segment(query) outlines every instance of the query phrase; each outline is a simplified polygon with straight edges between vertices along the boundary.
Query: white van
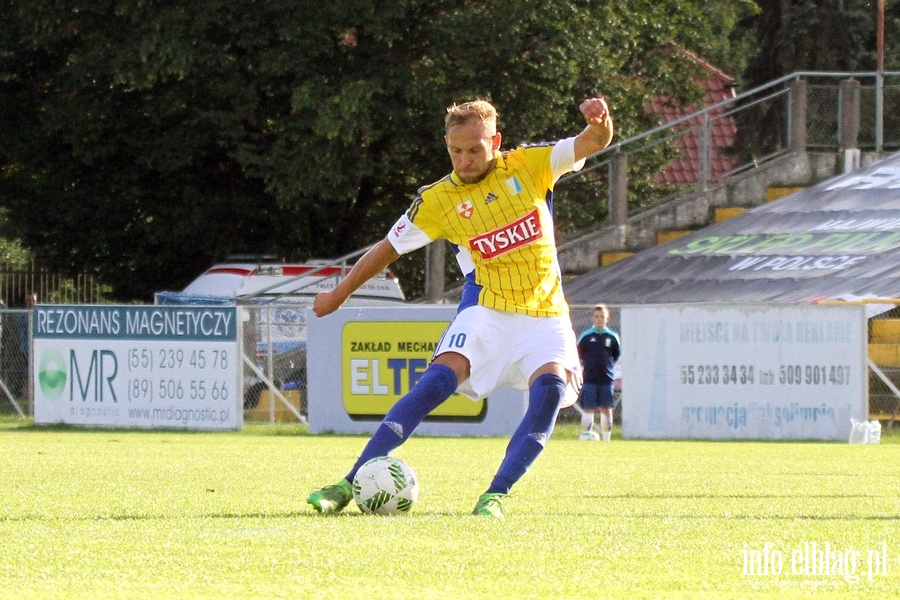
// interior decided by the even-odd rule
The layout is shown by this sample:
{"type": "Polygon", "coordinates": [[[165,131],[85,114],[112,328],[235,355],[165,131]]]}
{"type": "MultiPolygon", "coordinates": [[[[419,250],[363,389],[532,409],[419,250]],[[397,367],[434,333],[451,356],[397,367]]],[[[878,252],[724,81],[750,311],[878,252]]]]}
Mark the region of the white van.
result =
{"type": "MultiPolygon", "coordinates": [[[[275,264],[239,263],[235,262],[217,265],[207,270],[180,292],[159,292],[155,294],[155,304],[200,304],[265,303],[310,304],[318,292],[331,289],[348,273],[350,267],[312,262],[301,264],[275,264]]],[[[397,280],[391,272],[386,270],[361,286],[346,302],[351,306],[389,306],[404,302],[405,298],[397,280]]]]}

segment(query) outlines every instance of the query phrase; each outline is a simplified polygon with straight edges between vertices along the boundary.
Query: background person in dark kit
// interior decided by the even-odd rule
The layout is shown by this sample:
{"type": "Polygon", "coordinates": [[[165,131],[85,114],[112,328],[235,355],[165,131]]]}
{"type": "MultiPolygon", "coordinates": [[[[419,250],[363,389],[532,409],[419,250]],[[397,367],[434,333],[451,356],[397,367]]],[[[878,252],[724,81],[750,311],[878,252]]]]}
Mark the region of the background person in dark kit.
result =
{"type": "Polygon", "coordinates": [[[599,409],[601,434],[604,441],[610,441],[613,422],[614,396],[614,367],[621,354],[620,340],[618,334],[607,326],[609,319],[609,309],[603,304],[597,304],[592,313],[592,326],[580,334],[577,346],[582,365],[584,381],[579,400],[579,404],[583,411],[581,424],[584,432],[592,432],[594,425],[594,413],[599,409]]]}

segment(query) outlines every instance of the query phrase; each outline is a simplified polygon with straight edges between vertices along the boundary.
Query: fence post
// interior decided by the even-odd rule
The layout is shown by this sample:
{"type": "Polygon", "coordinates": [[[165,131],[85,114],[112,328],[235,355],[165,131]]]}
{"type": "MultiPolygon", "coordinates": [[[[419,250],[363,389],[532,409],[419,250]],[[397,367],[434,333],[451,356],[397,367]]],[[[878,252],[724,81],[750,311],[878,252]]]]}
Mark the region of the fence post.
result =
{"type": "Polygon", "coordinates": [[[609,214],[611,224],[615,226],[624,226],[626,222],[628,213],[627,204],[628,174],[627,176],[627,154],[622,152],[617,152],[613,157],[609,166],[610,172],[609,183],[609,214]]]}
{"type": "Polygon", "coordinates": [[[858,141],[860,126],[860,84],[858,80],[852,79],[847,79],[840,82],[840,117],[839,146],[841,150],[853,149],[858,147],[858,141]]]}
{"type": "Polygon", "coordinates": [[[796,79],[790,83],[790,146],[792,151],[796,153],[805,153],[807,150],[807,138],[808,136],[807,127],[808,86],[806,81],[801,79],[796,79]]]}
{"type": "Polygon", "coordinates": [[[702,191],[706,191],[709,189],[710,169],[710,157],[712,145],[711,142],[711,127],[709,110],[703,112],[702,122],[700,135],[699,178],[702,191]]]}
{"type": "Polygon", "coordinates": [[[445,285],[444,277],[445,273],[445,260],[446,246],[444,240],[440,239],[433,242],[426,247],[426,263],[425,284],[426,298],[429,303],[436,303],[440,302],[443,296],[445,285]]]}
{"type": "Polygon", "coordinates": [[[876,146],[875,150],[879,155],[883,150],[883,138],[884,116],[884,77],[882,72],[878,71],[876,78],[876,133],[875,131],[876,146]]]}

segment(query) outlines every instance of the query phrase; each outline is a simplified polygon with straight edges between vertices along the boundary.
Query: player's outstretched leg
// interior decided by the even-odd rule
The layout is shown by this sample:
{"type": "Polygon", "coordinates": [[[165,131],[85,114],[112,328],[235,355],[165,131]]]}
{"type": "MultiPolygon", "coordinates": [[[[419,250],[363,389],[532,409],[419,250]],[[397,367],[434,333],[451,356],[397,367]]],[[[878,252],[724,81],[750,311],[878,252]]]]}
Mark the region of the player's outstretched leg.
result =
{"type": "Polygon", "coordinates": [[[480,497],[472,514],[499,517],[503,517],[502,501],[509,493],[511,488],[525,473],[543,449],[553,430],[562,398],[565,394],[566,382],[556,374],[545,374],[536,378],[529,390],[529,406],[523,419],[509,442],[505,456],[487,492],[480,497]]]}
{"type": "Polygon", "coordinates": [[[347,476],[335,485],[325,487],[310,494],[308,501],[314,509],[323,514],[330,514],[339,512],[348,504],[351,497],[351,483],[360,467],[372,458],[388,455],[408,438],[429,413],[446,400],[456,390],[457,378],[453,370],[443,364],[432,364],[426,370],[417,384],[391,408],[376,431],[368,442],[360,456],[347,476]]]}

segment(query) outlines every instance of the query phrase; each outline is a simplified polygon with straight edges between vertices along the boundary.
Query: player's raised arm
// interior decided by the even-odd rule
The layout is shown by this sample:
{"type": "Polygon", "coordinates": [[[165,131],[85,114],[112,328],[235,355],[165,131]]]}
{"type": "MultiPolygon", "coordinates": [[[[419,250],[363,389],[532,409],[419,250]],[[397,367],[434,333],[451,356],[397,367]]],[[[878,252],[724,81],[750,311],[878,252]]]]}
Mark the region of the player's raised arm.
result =
{"type": "Polygon", "coordinates": [[[579,107],[587,123],[587,127],[575,138],[575,161],[577,162],[594,154],[607,147],[612,140],[614,128],[606,101],[602,98],[588,98],[579,107]]]}
{"type": "Polygon", "coordinates": [[[345,278],[341,280],[334,289],[317,293],[313,303],[313,310],[317,317],[325,316],[337,310],[348,299],[350,295],[371,278],[377,275],[395,261],[400,256],[386,237],[369,249],[351,269],[345,278]]]}

